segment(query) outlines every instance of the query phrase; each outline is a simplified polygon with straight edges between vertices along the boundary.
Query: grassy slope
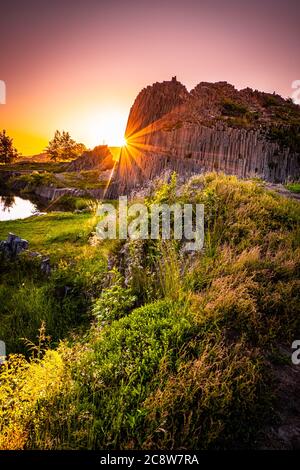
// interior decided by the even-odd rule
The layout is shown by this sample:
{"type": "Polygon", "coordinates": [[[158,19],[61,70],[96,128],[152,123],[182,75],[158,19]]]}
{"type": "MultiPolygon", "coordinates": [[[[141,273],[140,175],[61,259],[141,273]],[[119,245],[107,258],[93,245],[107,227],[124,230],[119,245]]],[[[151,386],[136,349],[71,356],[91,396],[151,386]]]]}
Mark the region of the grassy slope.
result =
{"type": "Polygon", "coordinates": [[[50,163],[17,163],[10,165],[0,166],[0,179],[2,173],[8,171],[20,173],[20,175],[12,177],[10,181],[6,181],[7,186],[20,187],[26,192],[32,192],[37,186],[53,186],[59,188],[71,187],[82,190],[98,189],[106,185],[106,181],[99,180],[100,171],[96,170],[91,170],[72,172],[66,171],[68,166],[64,163],[50,163]]]}
{"type": "Polygon", "coordinates": [[[25,352],[25,345],[21,338],[27,338],[34,342],[42,320],[46,321],[48,334],[56,341],[66,335],[67,331],[87,321],[87,311],[91,298],[101,287],[101,280],[106,269],[106,263],[101,253],[93,247],[88,244],[88,238],[96,223],[96,218],[91,214],[51,213],[44,216],[0,223],[0,239],[6,239],[10,231],[30,241],[30,250],[50,257],[51,264],[54,269],[49,280],[41,274],[39,260],[24,254],[17,262],[9,263],[2,259],[0,267],[0,338],[6,342],[8,352],[25,352]]]}
{"type": "MultiPolygon", "coordinates": [[[[64,335],[83,314],[94,313],[95,320],[90,328],[64,341],[55,349],[44,349],[45,339],[42,332],[36,358],[28,362],[24,357],[11,357],[10,362],[2,370],[2,383],[0,387],[0,448],[217,448],[248,447],[254,445],[260,430],[274,414],[276,403],[276,388],[272,378],[272,369],[279,359],[278,345],[288,345],[300,335],[299,298],[300,239],[299,234],[300,204],[267,191],[254,182],[242,182],[233,177],[208,175],[191,179],[189,184],[177,190],[175,180],[169,185],[162,185],[147,203],[179,201],[205,203],[205,251],[190,256],[181,253],[180,244],[145,241],[129,243],[124,261],[128,284],[125,288],[122,276],[115,271],[106,277],[104,262],[105,255],[110,251],[121,260],[118,244],[96,247],[87,246],[87,235],[94,223],[89,215],[53,215],[27,221],[0,224],[2,237],[9,229],[28,238],[35,249],[48,250],[56,261],[63,260],[51,277],[42,287],[50,288],[37,311],[42,312],[42,306],[46,299],[56,299],[57,288],[71,283],[74,295],[62,302],[73,320],[62,327],[64,335]]],[[[20,282],[34,282],[34,270],[26,259],[19,267],[20,282]]],[[[9,286],[13,275],[3,269],[4,286],[16,297],[16,286],[9,286]]],[[[29,313],[22,311],[23,297],[15,314],[18,318],[29,313]]],[[[58,318],[64,318],[62,311],[53,309],[58,318]]],[[[8,305],[7,291],[0,304],[8,305]]]]}
{"type": "Polygon", "coordinates": [[[34,171],[44,171],[56,173],[64,171],[66,163],[62,162],[31,162],[25,161],[27,162],[16,162],[11,164],[1,165],[0,163],[0,171],[15,171],[26,172],[26,173],[34,171]]]}
{"type": "Polygon", "coordinates": [[[30,250],[53,255],[57,259],[68,255],[72,256],[82,245],[86,245],[89,234],[96,225],[96,218],[90,214],[54,213],[50,213],[39,217],[33,217],[23,220],[17,220],[4,222],[0,222],[0,239],[5,239],[10,231],[12,232],[30,241],[30,250]]]}

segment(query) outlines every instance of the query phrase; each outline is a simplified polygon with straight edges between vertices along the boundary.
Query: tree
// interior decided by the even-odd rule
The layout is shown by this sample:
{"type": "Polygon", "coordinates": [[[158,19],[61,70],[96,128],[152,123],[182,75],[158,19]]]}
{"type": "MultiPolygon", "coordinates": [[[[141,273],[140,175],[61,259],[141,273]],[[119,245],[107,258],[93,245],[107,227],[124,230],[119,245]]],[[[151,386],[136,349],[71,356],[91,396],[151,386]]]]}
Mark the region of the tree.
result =
{"type": "Polygon", "coordinates": [[[70,160],[75,158],[82,154],[86,149],[85,145],[80,143],[76,143],[71,137],[69,133],[64,131],[62,133],[56,129],[55,133],[54,138],[50,140],[48,145],[44,151],[49,155],[51,159],[56,161],[59,160],[70,160]]]}
{"type": "Polygon", "coordinates": [[[20,156],[20,155],[17,150],[13,145],[13,139],[6,135],[6,131],[4,129],[0,134],[0,163],[8,164],[20,156]]]}

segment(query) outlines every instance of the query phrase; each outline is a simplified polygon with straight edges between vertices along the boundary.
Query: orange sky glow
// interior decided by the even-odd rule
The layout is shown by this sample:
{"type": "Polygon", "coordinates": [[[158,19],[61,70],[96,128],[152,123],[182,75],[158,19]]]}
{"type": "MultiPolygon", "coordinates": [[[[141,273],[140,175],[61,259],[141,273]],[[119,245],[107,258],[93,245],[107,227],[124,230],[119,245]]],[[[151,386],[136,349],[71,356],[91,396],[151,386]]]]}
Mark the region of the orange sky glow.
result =
{"type": "Polygon", "coordinates": [[[45,2],[34,0],[21,1],[11,0],[1,7],[0,43],[1,47],[0,79],[5,81],[7,89],[6,104],[0,106],[0,129],[5,128],[23,156],[41,153],[56,129],[69,131],[73,138],[89,147],[105,143],[116,146],[122,145],[129,110],[138,92],[144,87],[157,81],[170,80],[173,75],[190,89],[200,82],[226,80],[239,88],[250,87],[287,96],[292,95],[291,82],[299,78],[299,54],[300,46],[299,29],[300,7],[296,0],[272,0],[246,2],[238,0],[172,0],[147,2],[134,0],[123,1],[79,0],[74,3],[70,0],[45,2]]]}

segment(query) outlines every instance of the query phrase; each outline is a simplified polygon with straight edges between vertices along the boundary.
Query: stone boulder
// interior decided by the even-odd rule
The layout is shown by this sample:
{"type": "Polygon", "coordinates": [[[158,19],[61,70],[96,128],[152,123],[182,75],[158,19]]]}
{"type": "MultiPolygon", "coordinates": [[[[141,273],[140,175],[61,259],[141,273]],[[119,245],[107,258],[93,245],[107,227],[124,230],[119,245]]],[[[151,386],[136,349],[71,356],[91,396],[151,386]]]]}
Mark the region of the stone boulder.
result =
{"type": "Polygon", "coordinates": [[[51,273],[50,258],[46,257],[41,254],[37,252],[33,252],[28,250],[29,242],[10,232],[7,239],[8,240],[0,241],[0,251],[8,260],[14,261],[22,252],[26,252],[27,255],[31,258],[35,258],[39,260],[40,264],[41,273],[48,277],[51,273]]]}
{"type": "Polygon", "coordinates": [[[13,258],[17,256],[22,252],[28,249],[29,244],[28,241],[23,239],[16,235],[12,233],[9,233],[7,240],[1,241],[0,242],[0,251],[4,253],[7,257],[13,258]]]}

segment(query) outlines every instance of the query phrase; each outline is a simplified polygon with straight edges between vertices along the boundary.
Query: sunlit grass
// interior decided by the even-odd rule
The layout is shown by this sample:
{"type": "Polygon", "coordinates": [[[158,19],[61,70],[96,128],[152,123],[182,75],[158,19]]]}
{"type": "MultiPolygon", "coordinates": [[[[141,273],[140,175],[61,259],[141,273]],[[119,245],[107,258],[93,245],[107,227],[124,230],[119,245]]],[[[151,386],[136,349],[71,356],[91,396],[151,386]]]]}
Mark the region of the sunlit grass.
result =
{"type": "Polygon", "coordinates": [[[2,371],[0,390],[0,448],[7,449],[183,449],[247,448],[254,446],[258,435],[274,416],[276,388],[271,378],[275,352],[279,345],[290,347],[291,341],[300,330],[299,270],[300,266],[300,205],[264,189],[260,184],[222,175],[210,174],[191,178],[187,184],[179,188],[175,176],[170,183],[161,183],[146,201],[148,206],[158,202],[192,202],[205,204],[205,243],[202,252],[186,254],[179,243],[144,240],[125,244],[116,240],[90,247],[87,240],[96,223],[93,214],[51,214],[38,218],[0,224],[1,239],[11,230],[28,239],[35,249],[50,253],[57,266],[48,281],[42,280],[29,260],[23,260],[17,268],[2,271],[3,291],[1,305],[6,307],[6,331],[35,339],[40,320],[47,319],[50,329],[59,326],[61,336],[66,338],[56,348],[44,349],[44,358],[27,360],[13,356],[2,371]],[[115,270],[107,273],[106,257],[115,257],[115,270]],[[83,330],[72,331],[82,320],[82,315],[88,319],[83,330]],[[65,286],[71,287],[71,296],[65,296],[65,286]],[[53,310],[50,303],[59,300],[53,310]]]}
{"type": "Polygon", "coordinates": [[[96,216],[90,213],[75,214],[74,213],[49,213],[45,215],[36,217],[36,216],[23,220],[16,220],[4,222],[0,222],[0,239],[6,239],[9,231],[29,241],[30,245],[30,250],[52,255],[56,259],[72,255],[87,243],[88,238],[96,226],[97,220],[96,216]]]}

